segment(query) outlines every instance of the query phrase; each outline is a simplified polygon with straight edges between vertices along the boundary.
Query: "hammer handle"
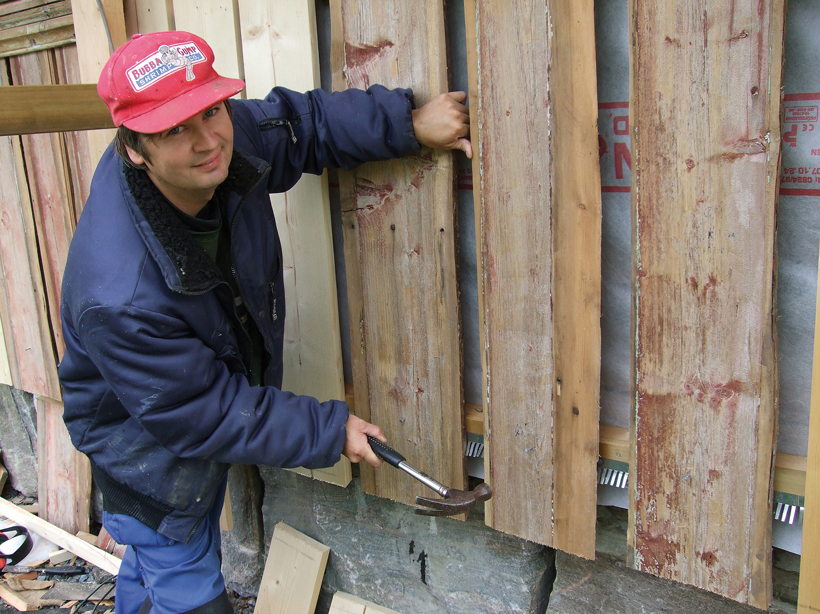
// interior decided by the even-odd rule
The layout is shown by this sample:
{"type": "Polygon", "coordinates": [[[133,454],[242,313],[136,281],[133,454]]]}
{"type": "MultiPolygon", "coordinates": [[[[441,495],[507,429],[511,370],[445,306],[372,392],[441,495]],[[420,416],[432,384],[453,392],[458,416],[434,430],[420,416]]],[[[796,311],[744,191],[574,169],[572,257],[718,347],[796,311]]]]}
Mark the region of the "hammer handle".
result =
{"type": "Polygon", "coordinates": [[[406,460],[405,457],[395,450],[368,434],[367,439],[374,452],[377,456],[391,465],[398,468],[400,463],[406,460]]]}

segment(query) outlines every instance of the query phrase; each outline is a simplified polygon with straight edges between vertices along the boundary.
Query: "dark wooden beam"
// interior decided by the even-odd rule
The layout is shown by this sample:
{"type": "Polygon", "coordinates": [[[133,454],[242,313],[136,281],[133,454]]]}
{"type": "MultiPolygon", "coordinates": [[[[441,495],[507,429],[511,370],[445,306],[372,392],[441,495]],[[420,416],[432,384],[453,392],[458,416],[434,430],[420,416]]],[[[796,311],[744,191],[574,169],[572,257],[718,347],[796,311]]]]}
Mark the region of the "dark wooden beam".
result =
{"type": "Polygon", "coordinates": [[[25,134],[113,128],[113,122],[107,108],[98,95],[94,84],[76,85],[18,86],[0,87],[0,135],[25,134]]]}

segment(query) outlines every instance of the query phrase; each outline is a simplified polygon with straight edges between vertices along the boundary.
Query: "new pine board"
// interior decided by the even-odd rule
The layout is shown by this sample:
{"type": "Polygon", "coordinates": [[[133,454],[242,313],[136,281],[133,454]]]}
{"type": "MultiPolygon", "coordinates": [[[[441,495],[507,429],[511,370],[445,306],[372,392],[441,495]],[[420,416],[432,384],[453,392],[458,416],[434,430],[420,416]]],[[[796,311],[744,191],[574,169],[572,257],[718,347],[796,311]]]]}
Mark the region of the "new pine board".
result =
{"type": "Polygon", "coordinates": [[[315,609],[330,549],[317,541],[280,522],[275,527],[260,586],[254,614],[312,614],[315,609]]]}
{"type": "Polygon", "coordinates": [[[173,0],[173,17],[176,29],[193,33],[205,39],[214,52],[214,68],[220,75],[231,78],[244,79],[244,69],[242,55],[237,0],[173,0]]]}
{"type": "MultiPolygon", "coordinates": [[[[285,324],[283,389],[317,398],[321,401],[344,398],[344,381],[327,178],[326,174],[320,176],[306,175],[288,192],[270,196],[282,244],[287,314],[285,324]]],[[[275,85],[305,92],[320,86],[315,7],[313,0],[267,0],[258,2],[244,2],[239,5],[243,56],[254,59],[245,66],[246,93],[249,98],[264,98],[275,85]]],[[[312,477],[345,486],[353,479],[350,464],[344,456],[334,468],[304,472],[312,477]]]]}
{"type": "Polygon", "coordinates": [[[398,614],[392,610],[382,607],[350,594],[342,592],[338,592],[334,594],[329,613],[330,614],[398,614]]]}
{"type": "Polygon", "coordinates": [[[730,2],[683,0],[631,1],[630,10],[632,49],[630,121],[632,127],[635,329],[634,378],[636,406],[629,536],[635,568],[708,590],[766,610],[771,598],[771,488],[775,417],[772,303],[775,205],[780,155],[779,120],[784,7],[781,0],[739,0],[730,2]]]}
{"type": "MultiPolygon", "coordinates": [[[[409,463],[453,488],[466,488],[460,371],[459,307],[457,298],[454,178],[453,153],[426,149],[403,160],[366,164],[351,172],[339,172],[350,318],[353,375],[357,415],[381,426],[390,444],[406,456],[409,463]]],[[[417,107],[447,90],[443,0],[427,0],[410,3],[400,0],[335,0],[331,1],[333,89],[364,88],[379,83],[388,87],[412,87],[417,107]]],[[[407,476],[391,470],[376,471],[362,463],[361,472],[364,491],[411,504],[416,495],[430,496],[430,491],[407,476]]]]}
{"type": "MultiPolygon", "coordinates": [[[[99,4],[103,7],[104,15],[100,12],[97,0],[71,0],[76,42],[81,79],[82,83],[97,83],[103,67],[113,51],[126,42],[125,26],[122,0],[102,0],[99,4]],[[106,23],[111,39],[106,33],[106,23]]],[[[95,167],[114,136],[115,130],[93,130],[87,133],[89,155],[91,167],[95,167]]]]}
{"type": "Polygon", "coordinates": [[[485,477],[495,490],[486,515],[487,523],[496,529],[589,558],[594,556],[599,371],[600,367],[600,175],[597,153],[597,102],[592,1],[558,1],[549,3],[521,0],[505,3],[471,0],[466,3],[472,136],[476,155],[473,165],[479,280],[479,312],[484,379],[485,477]]]}

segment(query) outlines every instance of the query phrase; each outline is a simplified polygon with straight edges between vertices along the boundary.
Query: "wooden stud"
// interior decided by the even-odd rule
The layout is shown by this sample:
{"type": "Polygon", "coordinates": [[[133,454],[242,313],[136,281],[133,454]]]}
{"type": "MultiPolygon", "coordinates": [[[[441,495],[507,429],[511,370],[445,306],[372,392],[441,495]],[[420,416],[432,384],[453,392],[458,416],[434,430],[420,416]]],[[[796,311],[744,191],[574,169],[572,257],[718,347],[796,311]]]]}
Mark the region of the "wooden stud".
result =
{"type": "MultiPolygon", "coordinates": [[[[316,397],[321,401],[344,398],[344,380],[327,177],[326,172],[322,177],[306,174],[288,193],[271,195],[271,199],[282,244],[287,315],[285,324],[283,389],[296,393],[316,397]]],[[[314,0],[267,0],[267,2],[240,3],[240,14],[243,56],[255,59],[245,69],[246,91],[248,98],[264,98],[273,86],[283,86],[300,92],[320,87],[319,63],[316,28],[315,5],[314,0]]],[[[344,456],[335,467],[306,472],[317,479],[345,486],[353,479],[350,463],[344,456]]]]}
{"type": "Polygon", "coordinates": [[[127,0],[125,4],[127,17],[131,16],[125,20],[130,21],[128,29],[129,36],[135,33],[147,33],[172,30],[176,29],[175,24],[173,6],[173,0],[127,0]]]}
{"type": "Polygon", "coordinates": [[[479,281],[479,315],[484,378],[485,478],[494,488],[494,497],[485,508],[487,523],[497,529],[590,558],[594,556],[599,369],[600,361],[600,180],[597,153],[597,113],[592,2],[556,1],[545,4],[526,0],[500,4],[479,0],[466,0],[468,62],[479,281]],[[510,40],[527,41],[520,45],[508,45],[510,40]]]}
{"type": "MultiPolygon", "coordinates": [[[[14,87],[0,88],[0,135],[14,135],[82,130],[90,130],[113,127],[113,122],[106,106],[97,94],[96,85],[84,84],[82,85],[45,85],[35,86],[15,85],[14,87]]],[[[24,61],[23,55],[17,61],[24,61]]]]}
{"type": "MultiPolygon", "coordinates": [[[[380,425],[389,440],[415,467],[454,488],[465,489],[464,451],[465,445],[462,404],[455,223],[454,154],[423,148],[420,153],[402,160],[369,164],[339,175],[342,206],[353,369],[357,416],[380,425]]],[[[409,3],[399,0],[335,0],[331,2],[333,40],[331,54],[336,90],[379,83],[389,87],[412,87],[417,107],[448,90],[443,1],[437,0],[409,3]]],[[[362,463],[361,474],[365,492],[412,504],[416,495],[430,496],[428,489],[398,472],[377,471],[362,463]]]]}
{"type": "Polygon", "coordinates": [[[632,129],[634,261],[633,267],[635,339],[633,373],[635,403],[629,539],[635,568],[696,586],[766,610],[771,599],[771,474],[775,436],[775,413],[772,302],[775,207],[780,159],[780,110],[784,7],[782,0],[744,0],[730,4],[692,0],[630,1],[631,49],[630,125],[632,129]]]}
{"type": "Polygon", "coordinates": [[[63,404],[41,397],[36,397],[38,442],[38,502],[40,506],[40,516],[52,524],[73,534],[89,530],[91,486],[91,472],[88,458],[74,448],[62,418],[63,414],[63,404]]]}
{"type": "Polygon", "coordinates": [[[818,297],[815,318],[815,335],[813,359],[808,452],[806,468],[805,495],[805,508],[803,520],[802,551],[800,565],[800,579],[798,591],[798,614],[809,614],[820,612],[820,584],[817,580],[820,575],[820,264],[818,270],[818,297]]]}
{"type": "Polygon", "coordinates": [[[280,522],[275,527],[262,578],[254,614],[312,614],[315,609],[330,549],[313,539],[280,522]]]}
{"type": "Polygon", "coordinates": [[[0,515],[24,527],[29,531],[37,534],[58,546],[70,551],[89,563],[109,573],[116,575],[121,563],[120,559],[98,548],[46,521],[25,511],[7,500],[0,498],[0,515]]]}

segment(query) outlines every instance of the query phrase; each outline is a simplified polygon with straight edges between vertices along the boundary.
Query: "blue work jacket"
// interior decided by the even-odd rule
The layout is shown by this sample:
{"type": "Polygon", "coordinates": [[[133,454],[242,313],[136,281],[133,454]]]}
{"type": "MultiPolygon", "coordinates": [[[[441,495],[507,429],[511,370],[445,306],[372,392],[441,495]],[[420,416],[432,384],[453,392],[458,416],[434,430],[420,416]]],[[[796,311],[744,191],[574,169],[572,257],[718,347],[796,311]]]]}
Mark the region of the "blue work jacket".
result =
{"type": "Polygon", "coordinates": [[[319,90],[301,94],[277,87],[263,100],[233,100],[234,154],[228,179],[225,217],[230,227],[233,263],[240,291],[264,341],[262,386],[250,386],[246,377],[251,343],[236,319],[231,288],[167,203],[149,202],[129,189],[121,159],[110,146],[96,169],[88,199],[71,244],[63,280],[61,307],[66,350],[59,368],[65,407],[64,419],[74,445],[90,458],[95,479],[118,512],[131,513],[171,539],[186,541],[211,508],[218,487],[230,463],[316,468],[334,465],[343,450],[348,407],[343,401],[322,402],[280,390],[285,309],[281,247],[268,193],[289,190],[305,172],[319,174],[326,167],[352,168],[364,162],[405,156],[419,151],[411,120],[412,92],[373,86],[368,91],[350,90],[330,95],[319,90]]]}

